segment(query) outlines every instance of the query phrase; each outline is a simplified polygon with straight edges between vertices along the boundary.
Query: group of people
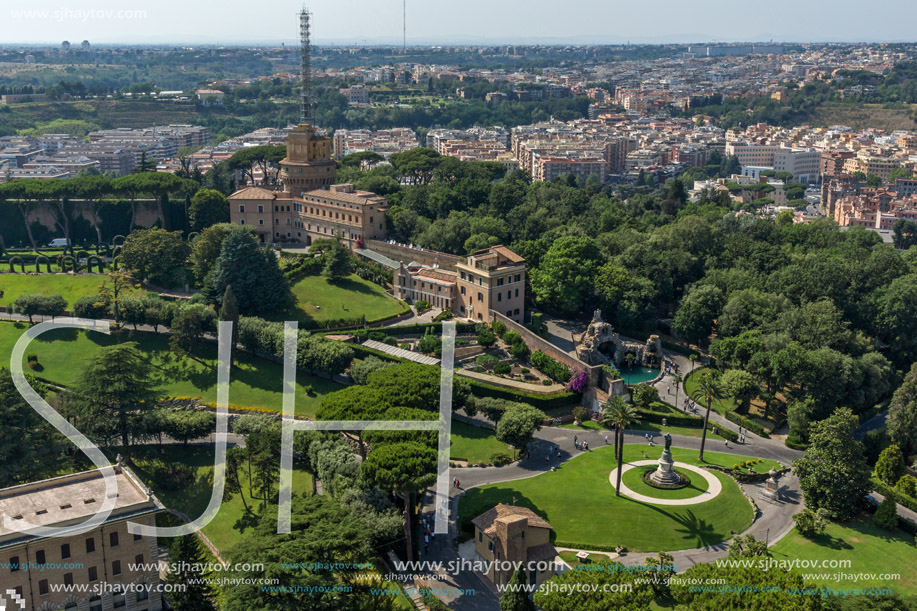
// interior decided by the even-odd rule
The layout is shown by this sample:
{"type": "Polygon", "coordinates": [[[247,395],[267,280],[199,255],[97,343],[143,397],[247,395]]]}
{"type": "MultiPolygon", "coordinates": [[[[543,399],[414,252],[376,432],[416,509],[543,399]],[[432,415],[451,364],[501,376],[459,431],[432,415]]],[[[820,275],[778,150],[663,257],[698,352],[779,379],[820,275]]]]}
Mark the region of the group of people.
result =
{"type": "MultiPolygon", "coordinates": [[[[577,449],[585,451],[589,451],[589,446],[587,441],[581,441],[583,442],[578,441],[577,435],[574,435],[574,444],[577,449]]],[[[607,442],[607,435],[606,437],[606,444],[607,442]]]]}

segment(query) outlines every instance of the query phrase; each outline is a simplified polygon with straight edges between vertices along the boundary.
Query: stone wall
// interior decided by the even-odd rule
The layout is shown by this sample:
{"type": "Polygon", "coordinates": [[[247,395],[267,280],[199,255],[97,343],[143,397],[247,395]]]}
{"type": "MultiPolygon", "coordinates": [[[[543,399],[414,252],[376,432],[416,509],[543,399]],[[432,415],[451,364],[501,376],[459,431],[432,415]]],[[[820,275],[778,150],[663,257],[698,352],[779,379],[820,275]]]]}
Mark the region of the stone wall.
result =
{"type": "Polygon", "coordinates": [[[384,255],[397,262],[402,262],[406,265],[412,261],[416,261],[428,267],[437,266],[446,270],[455,271],[456,264],[464,258],[457,256],[424,249],[411,248],[406,245],[376,240],[365,240],[364,247],[384,255]]]}
{"type": "Polygon", "coordinates": [[[504,324],[507,328],[520,334],[525,342],[532,350],[540,350],[568,367],[573,371],[581,370],[586,372],[590,386],[601,387],[604,373],[600,365],[589,365],[560,349],[522,325],[491,309],[490,314],[491,321],[498,320],[504,324]]]}

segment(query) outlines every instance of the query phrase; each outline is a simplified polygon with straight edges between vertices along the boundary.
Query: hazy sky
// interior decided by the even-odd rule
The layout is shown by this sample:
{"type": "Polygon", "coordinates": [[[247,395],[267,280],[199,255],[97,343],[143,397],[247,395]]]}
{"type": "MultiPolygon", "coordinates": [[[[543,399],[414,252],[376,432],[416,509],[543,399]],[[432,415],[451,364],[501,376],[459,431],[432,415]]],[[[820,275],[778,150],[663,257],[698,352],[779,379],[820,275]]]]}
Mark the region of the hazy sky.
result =
{"type": "MultiPolygon", "coordinates": [[[[556,43],[746,41],[903,41],[916,39],[913,25],[917,16],[915,0],[884,0],[871,10],[860,0],[693,0],[608,1],[600,0],[407,0],[407,39],[409,44],[527,42],[556,43]]],[[[296,13],[303,4],[297,0],[1,0],[0,5],[0,43],[80,41],[87,39],[95,43],[290,43],[298,37],[296,13]]],[[[313,0],[308,4],[314,14],[314,40],[319,43],[400,43],[402,34],[402,0],[313,0]]]]}

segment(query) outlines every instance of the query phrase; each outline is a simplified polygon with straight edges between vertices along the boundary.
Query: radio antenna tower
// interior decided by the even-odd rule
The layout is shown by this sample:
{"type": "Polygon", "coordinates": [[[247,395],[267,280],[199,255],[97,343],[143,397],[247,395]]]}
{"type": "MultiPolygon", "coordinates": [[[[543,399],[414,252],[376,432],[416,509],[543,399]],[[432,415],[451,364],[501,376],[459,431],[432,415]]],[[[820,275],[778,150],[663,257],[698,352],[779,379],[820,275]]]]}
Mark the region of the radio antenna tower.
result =
{"type": "Polygon", "coordinates": [[[311,35],[310,28],[311,14],[307,8],[303,7],[299,14],[300,22],[301,56],[301,71],[302,83],[300,99],[301,107],[301,122],[314,126],[314,109],[315,105],[313,97],[311,73],[311,35]]]}
{"type": "Polygon", "coordinates": [[[406,54],[406,0],[403,0],[403,54],[406,54]]]}

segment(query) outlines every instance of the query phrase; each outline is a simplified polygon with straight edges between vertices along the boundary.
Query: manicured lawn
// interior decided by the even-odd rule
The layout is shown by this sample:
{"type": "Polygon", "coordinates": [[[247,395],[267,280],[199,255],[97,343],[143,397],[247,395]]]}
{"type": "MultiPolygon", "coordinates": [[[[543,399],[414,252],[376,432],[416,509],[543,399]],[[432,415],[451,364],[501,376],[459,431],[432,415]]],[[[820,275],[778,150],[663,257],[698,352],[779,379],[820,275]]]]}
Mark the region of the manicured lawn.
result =
{"type": "Polygon", "coordinates": [[[504,443],[497,441],[494,430],[475,426],[454,420],[451,425],[452,429],[450,455],[455,460],[464,460],[474,464],[491,463],[490,457],[496,452],[503,452],[512,453],[511,449],[504,443]]]}
{"type": "MultiPolygon", "coordinates": [[[[706,407],[706,405],[696,393],[699,379],[704,372],[711,371],[706,367],[700,367],[687,375],[683,383],[684,390],[699,406],[706,407]]],[[[714,400],[711,404],[711,409],[721,414],[728,412],[735,411],[736,407],[735,400],[731,397],[726,397],[714,400]]]]}
{"type": "MultiPolygon", "coordinates": [[[[212,487],[214,446],[180,446],[170,445],[161,448],[150,446],[135,449],[133,458],[137,475],[153,488],[154,492],[166,507],[182,511],[194,520],[202,514],[210,499],[212,487]],[[172,464],[181,464],[193,468],[195,472],[194,484],[178,490],[165,490],[152,474],[159,468],[172,464]]],[[[248,492],[248,474],[246,469],[240,469],[244,498],[250,509],[246,514],[241,496],[235,494],[231,500],[224,500],[217,515],[202,531],[222,553],[231,548],[238,540],[240,535],[260,521],[260,500],[251,498],[248,492]]],[[[294,465],[293,494],[312,494],[312,475],[294,465]]],[[[268,505],[267,511],[276,519],[277,505],[268,505]]]]}
{"type": "MultiPolygon", "coordinates": [[[[167,336],[144,332],[124,331],[120,341],[136,341],[142,350],[150,354],[164,395],[175,397],[199,397],[208,402],[216,402],[216,343],[204,342],[195,349],[193,358],[177,358],[169,349],[167,336]]],[[[86,364],[102,347],[116,343],[117,337],[95,332],[89,333],[76,330],[62,329],[48,332],[32,342],[26,353],[38,355],[40,367],[33,371],[39,377],[56,384],[67,386],[77,381],[86,364]]],[[[281,364],[239,352],[231,377],[229,400],[231,405],[262,408],[279,412],[282,408],[282,383],[283,373],[281,364]]],[[[296,414],[314,416],[323,395],[341,388],[339,384],[325,378],[297,371],[296,414]],[[307,397],[304,387],[311,384],[315,392],[307,397]]],[[[14,343],[28,329],[25,323],[0,322],[0,354],[10,354],[14,343]]]]}
{"type": "Polygon", "coordinates": [[[802,536],[794,529],[771,548],[774,560],[790,560],[797,559],[819,561],[849,560],[852,564],[845,568],[798,568],[799,573],[812,575],[805,581],[836,588],[846,587],[865,588],[889,587],[903,595],[917,595],[917,573],[914,569],[917,564],[917,548],[914,544],[914,537],[899,529],[892,531],[883,530],[874,524],[871,516],[863,515],[846,523],[830,522],[825,533],[810,540],[802,536]],[[901,579],[862,579],[855,581],[843,577],[862,573],[883,574],[899,574],[901,579]],[[833,578],[833,573],[840,573],[840,579],[833,578]]]}
{"type": "Polygon", "coordinates": [[[9,306],[20,294],[62,295],[67,301],[69,306],[82,297],[98,295],[98,290],[107,277],[103,275],[71,274],[43,274],[37,275],[0,273],[0,290],[3,294],[0,298],[0,306],[9,306]]]}
{"type": "MultiPolygon", "coordinates": [[[[742,532],[751,524],[754,512],[733,479],[721,473],[713,472],[722,482],[723,490],[718,496],[705,503],[683,507],[654,505],[614,496],[614,490],[608,478],[614,462],[612,448],[608,446],[581,454],[560,466],[555,472],[548,472],[535,477],[472,489],[461,499],[459,508],[463,529],[467,529],[471,519],[501,502],[529,507],[545,518],[555,528],[555,545],[588,549],[608,549],[622,545],[633,551],[648,551],[686,549],[715,544],[730,537],[730,531],[742,532]]],[[[708,452],[706,456],[708,464],[730,465],[743,458],[708,452]]],[[[696,451],[672,448],[674,460],[694,464],[698,464],[696,451]]],[[[624,461],[642,460],[643,447],[625,446],[624,461]]]]}
{"type": "Polygon", "coordinates": [[[678,473],[688,478],[690,483],[682,489],[662,489],[653,487],[645,483],[643,476],[645,472],[656,470],[653,466],[631,468],[622,475],[622,483],[635,492],[639,494],[662,499],[682,499],[691,498],[699,495],[709,487],[707,481],[700,475],[684,469],[676,469],[678,473]]]}
{"type": "Polygon", "coordinates": [[[385,294],[383,287],[352,274],[339,282],[333,283],[323,276],[307,276],[293,284],[292,289],[296,302],[294,309],[281,316],[275,317],[279,320],[291,315],[304,322],[319,322],[332,319],[365,317],[369,322],[395,316],[407,310],[407,306],[385,294]]]}

